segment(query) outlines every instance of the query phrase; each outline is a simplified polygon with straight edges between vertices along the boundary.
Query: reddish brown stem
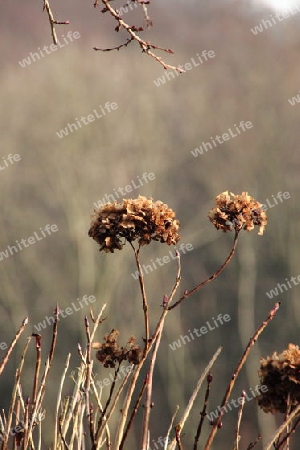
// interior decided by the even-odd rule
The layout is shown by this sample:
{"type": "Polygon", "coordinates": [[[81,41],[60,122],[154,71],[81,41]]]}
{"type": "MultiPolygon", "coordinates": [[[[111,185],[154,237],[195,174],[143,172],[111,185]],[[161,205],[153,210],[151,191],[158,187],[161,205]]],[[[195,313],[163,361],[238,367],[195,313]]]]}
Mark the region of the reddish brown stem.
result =
{"type": "Polygon", "coordinates": [[[180,304],[186,299],[188,298],[194,293],[211,281],[213,281],[225,268],[229,263],[233,256],[237,245],[239,231],[236,230],[233,245],[231,250],[226,260],[225,261],[217,271],[208,278],[195,287],[191,290],[189,291],[185,291],[182,297],[171,306],[168,307],[169,310],[171,310],[180,304]]]}
{"type": "Polygon", "coordinates": [[[274,307],[270,312],[266,320],[262,323],[254,334],[251,338],[236,367],[231,378],[221,405],[220,410],[218,417],[215,421],[212,429],[205,446],[203,450],[208,450],[210,449],[215,436],[223,414],[224,414],[224,408],[229,398],[239,373],[245,362],[252,347],[255,343],[262,332],[267,326],[274,317],[278,309],[279,309],[280,303],[276,303],[274,307]]]}
{"type": "Polygon", "coordinates": [[[28,317],[26,317],[23,321],[21,326],[13,339],[4,357],[0,366],[0,374],[2,373],[9,359],[11,353],[15,345],[25,328],[28,323],[28,317]]]}

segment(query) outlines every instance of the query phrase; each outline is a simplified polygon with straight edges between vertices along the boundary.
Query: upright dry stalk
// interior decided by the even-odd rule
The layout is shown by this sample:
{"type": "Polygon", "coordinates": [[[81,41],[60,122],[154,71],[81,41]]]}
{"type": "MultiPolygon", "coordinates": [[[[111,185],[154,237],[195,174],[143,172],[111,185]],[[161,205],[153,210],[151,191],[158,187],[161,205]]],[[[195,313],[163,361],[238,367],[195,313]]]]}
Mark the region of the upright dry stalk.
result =
{"type": "Polygon", "coordinates": [[[271,450],[275,442],[278,437],[289,425],[295,417],[299,414],[300,414],[300,403],[294,410],[283,423],[279,428],[275,434],[271,439],[267,445],[265,446],[264,450],[271,450]]]}
{"type": "Polygon", "coordinates": [[[63,386],[68,368],[69,368],[69,365],[71,354],[70,352],[67,357],[63,374],[60,382],[56,405],[55,418],[54,440],[53,447],[55,449],[57,448],[58,436],[59,415],[59,409],[61,405],[62,391],[63,386]]]}
{"type": "Polygon", "coordinates": [[[239,450],[239,443],[241,438],[240,433],[240,428],[243,410],[245,402],[245,392],[243,391],[241,396],[242,400],[238,413],[237,423],[235,437],[235,442],[233,448],[233,450],[239,450]]]}
{"type": "Polygon", "coordinates": [[[12,341],[5,355],[4,356],[2,361],[0,365],[0,376],[3,371],[9,359],[11,353],[18,340],[25,328],[28,323],[28,317],[26,317],[23,321],[20,327],[12,341]]]}
{"type": "Polygon", "coordinates": [[[204,401],[203,408],[200,414],[200,419],[195,437],[193,450],[197,450],[198,446],[199,439],[201,434],[202,428],[206,414],[210,392],[210,386],[213,379],[213,378],[210,372],[209,372],[207,376],[207,386],[204,401]]]}
{"type": "Polygon", "coordinates": [[[36,364],[34,376],[34,380],[32,398],[32,408],[36,402],[37,391],[39,379],[41,363],[41,336],[37,334],[32,334],[33,337],[35,337],[36,345],[36,364]]]}
{"type": "Polygon", "coordinates": [[[27,341],[22,354],[20,364],[16,371],[15,377],[15,381],[12,394],[6,425],[6,429],[2,446],[1,450],[7,450],[8,439],[9,439],[11,428],[12,420],[17,393],[19,390],[20,377],[24,366],[25,358],[31,339],[31,336],[27,338],[27,341]]]}
{"type": "Polygon", "coordinates": [[[148,305],[147,298],[145,288],[144,279],[139,257],[140,246],[137,250],[135,248],[131,242],[130,243],[131,247],[133,248],[137,267],[139,276],[139,281],[142,297],[143,306],[144,318],[145,334],[145,338],[144,355],[146,354],[149,343],[149,324],[148,305]]]}
{"type": "MultiPolygon", "coordinates": [[[[222,350],[222,347],[219,347],[214,354],[202,373],[192,394],[180,420],[174,429],[177,433],[177,441],[182,431],[186,421],[188,418],[196,398],[204,380],[206,378],[212,367],[222,350]]],[[[176,436],[175,437],[168,447],[168,450],[174,450],[175,446],[176,436]]]]}
{"type": "Polygon", "coordinates": [[[152,356],[150,362],[150,367],[147,375],[146,390],[147,394],[146,399],[144,406],[144,414],[142,434],[142,439],[141,450],[147,450],[148,446],[149,423],[150,417],[152,397],[153,374],[158,350],[161,340],[163,323],[162,321],[161,327],[158,333],[155,343],[152,356]]]}
{"type": "Polygon", "coordinates": [[[223,414],[224,412],[224,408],[229,398],[237,378],[239,373],[245,362],[252,347],[255,343],[260,335],[270,322],[274,318],[277,311],[279,309],[280,303],[276,303],[274,307],[270,312],[268,316],[264,322],[259,326],[257,330],[254,334],[250,339],[248,344],[239,361],[233,373],[221,405],[219,415],[215,421],[210,434],[205,445],[204,450],[210,450],[213,441],[215,436],[223,414]]]}
{"type": "Polygon", "coordinates": [[[33,428],[35,423],[33,419],[35,419],[41,408],[43,399],[45,394],[46,384],[49,374],[53,359],[56,346],[59,315],[59,308],[57,304],[54,313],[54,321],[52,333],[52,339],[49,354],[45,365],[45,369],[42,377],[40,386],[36,393],[36,400],[33,406],[31,414],[32,414],[31,419],[29,423],[27,432],[25,433],[24,440],[24,447],[26,450],[28,444],[28,440],[32,433],[33,428]]]}
{"type": "Polygon", "coordinates": [[[180,255],[178,251],[176,251],[177,273],[174,285],[169,296],[165,296],[163,301],[163,305],[165,314],[161,318],[158,323],[158,325],[153,337],[152,338],[153,342],[155,342],[152,356],[150,362],[150,367],[147,375],[146,392],[147,392],[145,405],[144,406],[144,414],[142,434],[142,445],[141,443],[142,450],[147,450],[148,446],[149,424],[151,408],[152,398],[152,392],[153,378],[154,368],[156,361],[157,354],[161,340],[162,332],[168,309],[168,305],[172,302],[173,296],[175,295],[176,291],[179,286],[181,279],[181,264],[180,255]]]}

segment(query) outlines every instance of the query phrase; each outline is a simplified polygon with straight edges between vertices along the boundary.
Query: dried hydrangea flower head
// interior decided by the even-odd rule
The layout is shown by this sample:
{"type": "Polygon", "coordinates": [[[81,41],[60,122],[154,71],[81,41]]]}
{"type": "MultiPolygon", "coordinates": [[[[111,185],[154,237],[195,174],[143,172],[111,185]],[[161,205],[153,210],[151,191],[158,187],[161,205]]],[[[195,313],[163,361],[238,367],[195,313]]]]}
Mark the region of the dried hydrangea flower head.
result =
{"type": "Polygon", "coordinates": [[[236,195],[227,191],[226,191],[216,196],[216,206],[210,210],[208,216],[211,222],[214,224],[217,229],[221,229],[225,232],[235,229],[236,233],[243,229],[250,231],[256,226],[259,226],[259,235],[262,235],[267,223],[267,217],[265,211],[262,210],[262,204],[256,201],[246,192],[236,195]]]}
{"type": "Polygon", "coordinates": [[[300,351],[299,347],[293,344],[289,344],[288,348],[280,354],[274,352],[272,356],[265,359],[261,357],[260,364],[261,362],[259,373],[261,384],[267,385],[268,390],[257,397],[259,406],[266,412],[277,413],[275,412],[286,413],[286,412],[290,413],[294,408],[300,404],[300,351]]]}
{"type": "Polygon", "coordinates": [[[129,339],[125,347],[120,347],[118,343],[119,331],[114,328],[112,331],[104,336],[104,343],[93,343],[91,348],[98,349],[96,356],[98,360],[102,363],[104,367],[109,368],[115,368],[116,364],[121,364],[123,360],[127,360],[130,364],[137,364],[142,360],[143,352],[139,345],[135,344],[135,339],[132,335],[129,339]]]}
{"type": "Polygon", "coordinates": [[[175,244],[179,241],[180,237],[178,233],[180,224],[175,217],[175,213],[167,205],[160,201],[155,202],[150,198],[140,196],[136,199],[124,199],[122,204],[114,203],[108,203],[95,211],[88,234],[100,245],[100,250],[107,252],[113,253],[115,249],[121,250],[125,244],[125,241],[132,242],[138,239],[139,246],[148,244],[153,240],[169,244],[167,245],[175,244]],[[124,242],[121,241],[124,237],[124,242]]]}

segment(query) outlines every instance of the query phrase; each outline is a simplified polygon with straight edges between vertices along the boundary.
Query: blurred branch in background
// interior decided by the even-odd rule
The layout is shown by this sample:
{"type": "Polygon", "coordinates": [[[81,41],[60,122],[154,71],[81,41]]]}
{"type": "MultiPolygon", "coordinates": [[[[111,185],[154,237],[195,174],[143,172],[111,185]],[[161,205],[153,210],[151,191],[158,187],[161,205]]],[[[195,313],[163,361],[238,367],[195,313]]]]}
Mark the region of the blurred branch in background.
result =
{"type": "MultiPolygon", "coordinates": [[[[182,68],[176,67],[168,64],[164,62],[162,58],[154,54],[152,50],[160,50],[167,53],[171,54],[175,53],[170,49],[162,48],[140,38],[140,37],[137,33],[143,31],[143,27],[131,25],[128,25],[121,17],[119,11],[111,6],[110,1],[112,0],[101,0],[106,7],[102,9],[102,13],[108,12],[117,20],[118,24],[114,31],[119,32],[123,28],[131,37],[124,43],[115,47],[105,49],[97,47],[94,47],[94,50],[99,50],[105,52],[113,50],[119,50],[123,47],[127,47],[130,43],[136,41],[139,45],[143,52],[153,58],[166,69],[169,68],[177,71],[180,73],[186,72],[182,68]]],[[[151,22],[146,9],[146,21],[148,28],[151,22]]],[[[141,5],[144,9],[144,12],[146,7],[145,2],[141,2],[137,1],[137,4],[141,5]]],[[[98,2],[94,5],[97,6],[98,2]]]]}
{"type": "Polygon", "coordinates": [[[44,0],[43,11],[47,10],[46,11],[48,15],[50,25],[51,29],[51,32],[54,44],[57,45],[58,43],[56,32],[54,25],[56,24],[59,25],[67,25],[71,22],[67,21],[59,21],[55,20],[48,0],[44,0]]]}

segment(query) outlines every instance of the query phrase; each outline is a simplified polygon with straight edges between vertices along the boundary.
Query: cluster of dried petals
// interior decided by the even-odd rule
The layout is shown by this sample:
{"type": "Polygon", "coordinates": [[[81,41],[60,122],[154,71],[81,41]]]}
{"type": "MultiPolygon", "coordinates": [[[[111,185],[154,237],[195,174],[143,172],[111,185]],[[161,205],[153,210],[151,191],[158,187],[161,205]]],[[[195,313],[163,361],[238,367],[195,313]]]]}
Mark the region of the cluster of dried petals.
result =
{"type": "Polygon", "coordinates": [[[300,404],[300,351],[299,347],[293,344],[289,344],[288,348],[280,354],[274,352],[272,356],[265,359],[261,358],[260,362],[261,362],[259,373],[261,384],[267,385],[268,390],[257,397],[259,406],[266,412],[274,413],[278,412],[282,413],[291,412],[294,408],[300,404]]]}
{"type": "Polygon", "coordinates": [[[135,344],[135,339],[132,335],[127,343],[125,347],[120,347],[117,341],[119,336],[119,330],[113,329],[112,331],[104,336],[104,343],[96,343],[92,344],[92,348],[97,348],[98,350],[96,354],[97,359],[102,363],[104,367],[109,368],[114,368],[118,362],[118,365],[122,363],[122,361],[127,360],[131,364],[137,364],[142,360],[143,352],[139,346],[135,344]]]}
{"type": "Polygon", "coordinates": [[[221,229],[225,232],[235,230],[238,232],[243,229],[250,231],[254,229],[254,226],[259,226],[259,235],[262,235],[267,223],[267,217],[265,211],[262,210],[262,204],[256,201],[246,192],[236,195],[227,191],[225,191],[216,197],[216,206],[209,211],[208,217],[217,229],[221,229]]]}
{"type": "Polygon", "coordinates": [[[179,241],[180,237],[178,233],[180,224],[175,217],[175,213],[167,205],[160,201],[155,202],[150,198],[140,196],[136,199],[124,199],[122,204],[114,203],[108,203],[102,207],[95,211],[88,234],[100,245],[100,250],[107,252],[113,253],[115,249],[121,250],[124,245],[126,240],[131,243],[137,239],[140,246],[148,244],[153,240],[170,245],[175,244],[179,241]]]}

